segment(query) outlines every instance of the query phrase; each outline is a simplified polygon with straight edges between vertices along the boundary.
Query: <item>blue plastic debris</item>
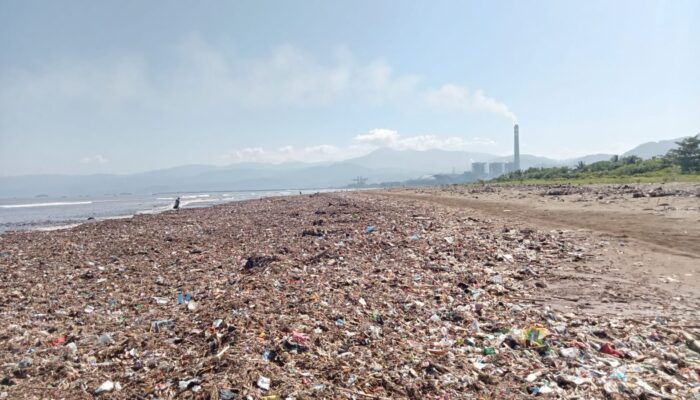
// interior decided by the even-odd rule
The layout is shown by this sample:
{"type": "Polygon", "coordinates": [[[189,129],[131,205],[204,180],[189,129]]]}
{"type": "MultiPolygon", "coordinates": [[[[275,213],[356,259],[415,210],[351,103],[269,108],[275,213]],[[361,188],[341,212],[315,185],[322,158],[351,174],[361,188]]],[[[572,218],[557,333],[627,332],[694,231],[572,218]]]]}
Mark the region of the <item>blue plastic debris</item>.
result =
{"type": "Polygon", "coordinates": [[[368,225],[365,230],[365,233],[369,234],[375,231],[375,227],[371,225],[368,225]]]}
{"type": "Polygon", "coordinates": [[[188,293],[184,294],[184,295],[180,292],[178,292],[177,297],[177,304],[185,304],[189,303],[192,299],[192,295],[188,293]]]}
{"type": "Polygon", "coordinates": [[[625,372],[622,371],[618,369],[617,369],[612,372],[611,377],[616,380],[622,381],[626,381],[626,377],[627,379],[625,372]]]}

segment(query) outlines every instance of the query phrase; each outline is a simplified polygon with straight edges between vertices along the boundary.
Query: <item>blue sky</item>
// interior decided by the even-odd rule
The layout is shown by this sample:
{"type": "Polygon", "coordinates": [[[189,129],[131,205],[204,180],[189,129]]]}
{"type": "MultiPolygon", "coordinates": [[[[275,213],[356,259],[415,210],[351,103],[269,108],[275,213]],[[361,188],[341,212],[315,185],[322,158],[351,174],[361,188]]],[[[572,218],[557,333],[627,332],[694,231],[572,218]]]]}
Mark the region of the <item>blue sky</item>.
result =
{"type": "Polygon", "coordinates": [[[245,161],[324,161],[355,157],[382,146],[404,149],[437,148],[511,154],[512,123],[516,117],[521,127],[522,152],[560,158],[599,152],[619,153],[639,143],[696,134],[700,126],[700,1],[504,1],[500,2],[296,1],[179,2],[175,1],[6,1],[0,2],[0,174],[132,172],[192,163],[223,164],[245,161]]]}

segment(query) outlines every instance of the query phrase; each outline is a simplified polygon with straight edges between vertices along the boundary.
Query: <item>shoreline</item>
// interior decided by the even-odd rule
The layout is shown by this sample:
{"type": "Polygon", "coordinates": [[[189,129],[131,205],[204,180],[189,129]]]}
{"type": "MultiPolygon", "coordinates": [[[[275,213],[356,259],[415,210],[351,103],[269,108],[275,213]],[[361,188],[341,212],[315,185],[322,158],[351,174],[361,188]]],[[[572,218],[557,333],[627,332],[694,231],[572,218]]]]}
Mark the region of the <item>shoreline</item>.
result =
{"type": "Polygon", "coordinates": [[[7,278],[0,283],[1,336],[6,338],[0,353],[1,371],[11,384],[0,388],[9,398],[44,397],[88,398],[106,382],[111,382],[110,398],[197,396],[206,393],[260,397],[351,398],[347,395],[403,399],[436,398],[529,398],[534,393],[588,397],[621,396],[638,391],[646,396],[684,397],[700,384],[696,375],[680,373],[671,387],[659,370],[700,361],[679,334],[696,335],[698,295],[675,292],[675,282],[663,287],[637,279],[627,283],[608,257],[623,246],[582,231],[544,228],[510,214],[492,215],[475,208],[450,207],[423,200],[391,198],[376,192],[359,191],[272,197],[94,223],[51,233],[18,232],[0,236],[0,269],[7,278]],[[600,290],[578,300],[563,294],[566,284],[600,290]],[[643,287],[644,299],[627,290],[631,284],[643,287]]]}
{"type": "MultiPolygon", "coordinates": [[[[138,209],[128,214],[120,214],[96,217],[87,217],[79,219],[73,218],[52,221],[46,220],[42,217],[37,217],[37,221],[25,221],[14,223],[8,223],[7,228],[2,227],[3,223],[0,219],[0,235],[11,232],[44,231],[50,231],[68,229],[84,224],[113,219],[125,219],[140,215],[159,214],[171,210],[175,199],[157,197],[154,201],[168,201],[168,205],[156,206],[151,203],[152,209],[138,209]]],[[[293,196],[298,195],[299,190],[286,190],[282,191],[274,190],[256,191],[250,190],[234,192],[225,191],[217,192],[189,192],[182,196],[180,209],[204,208],[232,202],[261,198],[281,196],[293,196]],[[251,194],[260,194],[260,197],[249,198],[245,197],[241,198],[235,196],[240,193],[251,194]],[[215,193],[222,194],[220,198],[212,197],[209,193],[215,193]]],[[[8,210],[16,210],[50,208],[58,206],[76,206],[93,205],[105,203],[113,204],[120,200],[96,198],[88,201],[86,200],[66,202],[52,202],[21,204],[12,204],[0,205],[0,208],[8,210]]],[[[337,191],[336,189],[312,189],[317,192],[323,193],[337,191]]],[[[303,190],[300,192],[308,194],[308,191],[303,190]]],[[[151,196],[163,195],[155,194],[151,196]]]]}

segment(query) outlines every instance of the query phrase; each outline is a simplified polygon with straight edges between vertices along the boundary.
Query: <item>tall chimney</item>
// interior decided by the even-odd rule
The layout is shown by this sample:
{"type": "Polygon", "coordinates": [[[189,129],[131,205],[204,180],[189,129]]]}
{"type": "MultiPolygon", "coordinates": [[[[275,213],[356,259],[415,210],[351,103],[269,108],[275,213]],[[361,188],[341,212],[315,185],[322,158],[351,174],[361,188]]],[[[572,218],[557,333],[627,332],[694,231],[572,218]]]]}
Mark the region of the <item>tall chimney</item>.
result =
{"type": "Polygon", "coordinates": [[[519,138],[519,128],[517,124],[515,124],[514,127],[514,167],[515,171],[519,171],[521,169],[520,160],[519,138]]]}

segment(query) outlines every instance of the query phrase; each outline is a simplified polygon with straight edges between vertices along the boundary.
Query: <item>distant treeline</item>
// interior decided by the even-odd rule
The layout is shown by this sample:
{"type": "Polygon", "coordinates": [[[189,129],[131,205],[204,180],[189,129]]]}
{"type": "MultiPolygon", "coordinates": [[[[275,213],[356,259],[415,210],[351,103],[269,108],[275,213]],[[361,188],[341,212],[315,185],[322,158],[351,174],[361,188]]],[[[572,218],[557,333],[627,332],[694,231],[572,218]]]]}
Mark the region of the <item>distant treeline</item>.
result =
{"type": "Polygon", "coordinates": [[[517,171],[495,178],[492,182],[544,181],[551,180],[594,180],[603,178],[632,177],[662,177],[680,174],[700,174],[700,133],[694,137],[690,137],[675,143],[679,146],[664,155],[645,160],[636,156],[630,156],[624,157],[614,156],[608,161],[601,161],[589,164],[580,162],[574,167],[531,168],[524,171],[517,171]]]}

